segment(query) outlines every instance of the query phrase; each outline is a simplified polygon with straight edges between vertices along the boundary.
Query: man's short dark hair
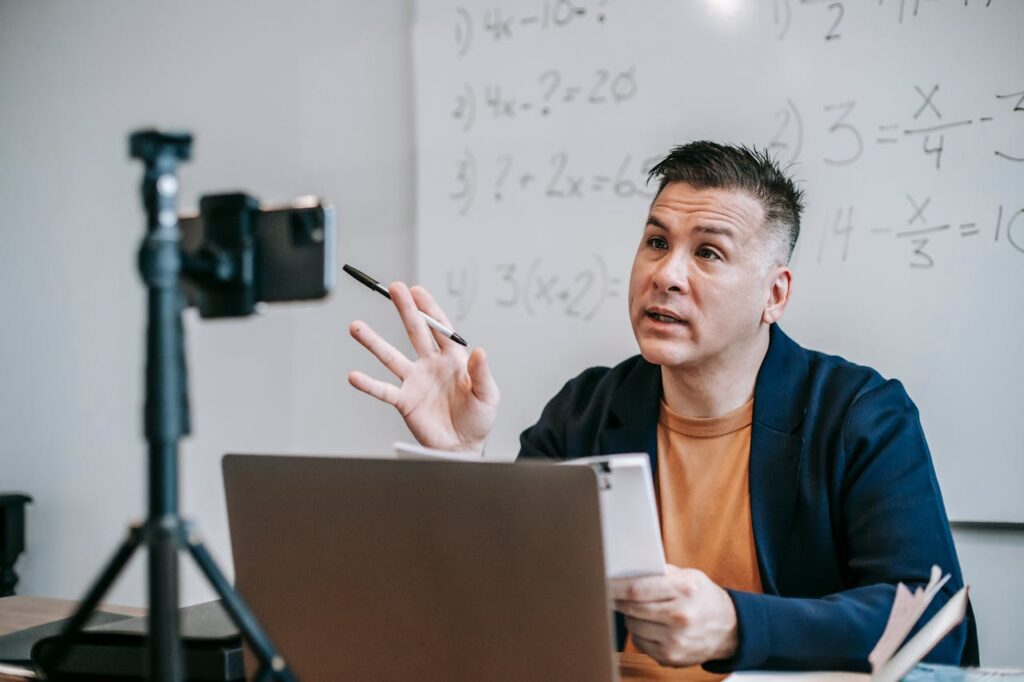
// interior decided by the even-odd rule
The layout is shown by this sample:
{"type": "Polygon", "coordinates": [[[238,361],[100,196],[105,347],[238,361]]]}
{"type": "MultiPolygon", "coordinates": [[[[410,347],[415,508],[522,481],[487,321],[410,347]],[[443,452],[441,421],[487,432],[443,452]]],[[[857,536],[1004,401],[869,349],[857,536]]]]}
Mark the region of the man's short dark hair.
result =
{"type": "Polygon", "coordinates": [[[778,247],[772,255],[777,262],[788,263],[797,242],[803,205],[803,193],[767,151],[753,147],[729,145],[708,141],[696,141],[675,148],[650,171],[649,179],[659,178],[659,193],[670,182],[684,182],[697,189],[725,189],[742,191],[759,200],[765,210],[765,227],[769,229],[778,247]]]}

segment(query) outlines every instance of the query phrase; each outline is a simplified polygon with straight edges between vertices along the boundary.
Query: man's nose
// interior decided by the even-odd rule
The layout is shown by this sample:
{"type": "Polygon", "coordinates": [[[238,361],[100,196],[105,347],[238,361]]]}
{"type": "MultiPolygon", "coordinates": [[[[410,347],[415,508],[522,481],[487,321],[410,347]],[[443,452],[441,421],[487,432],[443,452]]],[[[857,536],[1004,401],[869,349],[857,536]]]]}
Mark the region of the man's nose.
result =
{"type": "Polygon", "coordinates": [[[653,276],[653,285],[658,289],[670,292],[689,293],[688,274],[688,260],[684,254],[673,254],[661,260],[653,276]]]}

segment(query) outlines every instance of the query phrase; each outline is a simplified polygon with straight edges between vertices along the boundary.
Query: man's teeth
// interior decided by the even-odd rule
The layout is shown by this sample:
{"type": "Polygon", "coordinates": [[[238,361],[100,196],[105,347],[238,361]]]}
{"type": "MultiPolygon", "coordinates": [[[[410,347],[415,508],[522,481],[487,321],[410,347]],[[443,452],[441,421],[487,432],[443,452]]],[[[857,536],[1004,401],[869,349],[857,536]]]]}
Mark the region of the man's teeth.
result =
{"type": "Polygon", "coordinates": [[[680,322],[680,320],[676,318],[652,312],[651,311],[650,316],[659,321],[664,322],[673,323],[680,322]]]}

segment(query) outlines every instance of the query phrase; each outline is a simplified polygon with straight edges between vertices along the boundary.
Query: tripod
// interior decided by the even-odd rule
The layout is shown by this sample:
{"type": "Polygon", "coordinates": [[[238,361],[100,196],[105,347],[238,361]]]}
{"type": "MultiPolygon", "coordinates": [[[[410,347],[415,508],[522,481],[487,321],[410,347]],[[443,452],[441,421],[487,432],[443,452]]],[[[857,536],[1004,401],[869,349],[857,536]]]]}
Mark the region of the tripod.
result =
{"type": "Polygon", "coordinates": [[[177,211],[178,185],[176,173],[179,162],[190,159],[192,140],[191,134],[143,130],[129,136],[130,155],[146,165],[141,194],[147,215],[147,232],[139,251],[139,268],[148,291],[145,433],[149,446],[149,500],[147,520],[131,527],[127,537],[93,584],[55,643],[39,663],[41,674],[48,679],[60,679],[58,670],[85,624],[137,548],[143,545],[148,549],[148,678],[158,682],[182,682],[185,678],[178,618],[178,550],[186,549],[220,597],[224,607],[258,657],[260,665],[255,678],[259,682],[275,679],[290,682],[297,680],[239,595],[234,591],[199,538],[193,525],[180,518],[178,503],[178,440],[189,432],[188,406],[181,309],[180,278],[183,266],[177,211]]]}

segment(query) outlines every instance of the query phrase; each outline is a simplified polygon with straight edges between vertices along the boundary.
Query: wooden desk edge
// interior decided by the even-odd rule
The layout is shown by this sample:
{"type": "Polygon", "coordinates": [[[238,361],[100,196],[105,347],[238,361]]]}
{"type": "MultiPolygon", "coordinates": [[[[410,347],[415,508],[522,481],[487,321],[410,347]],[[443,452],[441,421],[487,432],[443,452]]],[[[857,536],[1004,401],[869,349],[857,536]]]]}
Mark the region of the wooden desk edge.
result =
{"type": "MultiPolygon", "coordinates": [[[[9,597],[0,598],[0,636],[69,617],[73,613],[78,601],[45,597],[17,595],[9,597]]],[[[143,616],[146,612],[145,608],[103,604],[98,608],[103,611],[131,616],[143,616]]]]}

